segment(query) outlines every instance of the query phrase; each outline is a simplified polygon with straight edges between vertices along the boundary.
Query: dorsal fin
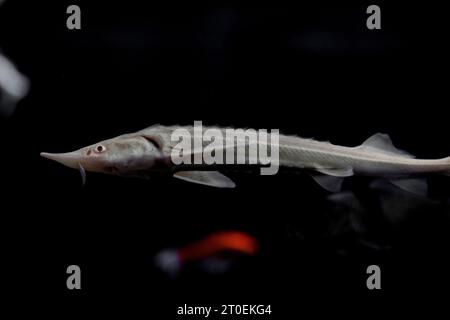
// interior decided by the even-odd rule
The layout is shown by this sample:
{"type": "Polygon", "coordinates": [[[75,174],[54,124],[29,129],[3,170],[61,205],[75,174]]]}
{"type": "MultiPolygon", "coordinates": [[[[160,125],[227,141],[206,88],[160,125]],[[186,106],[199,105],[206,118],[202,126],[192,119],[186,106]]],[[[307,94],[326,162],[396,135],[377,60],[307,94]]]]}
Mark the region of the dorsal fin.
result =
{"type": "Polygon", "coordinates": [[[391,139],[390,139],[389,135],[381,133],[376,133],[363,142],[358,148],[363,149],[368,149],[375,150],[378,152],[400,157],[409,158],[414,158],[416,157],[407,152],[396,148],[393,144],[391,139]]]}

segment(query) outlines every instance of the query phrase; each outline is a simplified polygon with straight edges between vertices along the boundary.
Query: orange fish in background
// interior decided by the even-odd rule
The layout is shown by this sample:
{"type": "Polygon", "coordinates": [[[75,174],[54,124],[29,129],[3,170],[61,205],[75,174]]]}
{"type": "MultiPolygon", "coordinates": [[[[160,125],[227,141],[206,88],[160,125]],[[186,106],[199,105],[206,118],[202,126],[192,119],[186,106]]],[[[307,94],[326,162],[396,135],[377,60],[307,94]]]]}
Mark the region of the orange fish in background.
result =
{"type": "Polygon", "coordinates": [[[229,269],[231,262],[229,259],[220,258],[220,256],[228,253],[249,256],[255,256],[259,249],[259,244],[256,238],[244,232],[238,231],[220,231],[211,234],[202,239],[175,250],[171,249],[161,251],[155,258],[155,264],[161,269],[171,275],[177,275],[185,264],[200,262],[203,268],[210,273],[222,273],[229,269]]]}

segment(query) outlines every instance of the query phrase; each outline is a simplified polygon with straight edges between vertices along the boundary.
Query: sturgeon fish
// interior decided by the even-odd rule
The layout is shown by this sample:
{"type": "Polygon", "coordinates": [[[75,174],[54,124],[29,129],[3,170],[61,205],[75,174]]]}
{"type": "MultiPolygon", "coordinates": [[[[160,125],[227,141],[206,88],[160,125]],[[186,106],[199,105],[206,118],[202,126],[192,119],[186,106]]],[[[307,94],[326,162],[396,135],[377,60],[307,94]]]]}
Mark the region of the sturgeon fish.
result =
{"type": "MultiPolygon", "coordinates": [[[[280,134],[276,146],[279,153],[279,166],[310,171],[315,181],[324,188],[332,192],[340,191],[344,178],[356,175],[387,178],[402,189],[421,194],[427,194],[426,180],[418,178],[431,174],[450,175],[450,157],[439,159],[417,159],[410,154],[395,147],[388,135],[377,133],[358,146],[350,147],[335,145],[331,143],[280,134]]],[[[235,188],[234,181],[215,170],[228,170],[227,165],[213,166],[206,164],[174,164],[170,157],[179,145],[179,141],[174,141],[171,137],[175,130],[183,128],[187,135],[186,139],[194,139],[194,126],[169,126],[155,125],[137,132],[122,135],[67,153],[41,153],[42,157],[56,161],[70,168],[79,169],[85,182],[85,171],[98,172],[123,176],[149,177],[158,172],[168,173],[177,178],[191,182],[223,188],[235,188]]],[[[227,152],[238,153],[239,142],[227,152]]],[[[244,138],[243,142],[248,151],[252,142],[244,138]]],[[[226,128],[206,127],[204,129],[215,129],[224,132],[226,128]]],[[[205,151],[193,149],[192,154],[205,151]]],[[[273,141],[264,147],[273,147],[273,141]]],[[[261,142],[257,142],[258,148],[263,147],[261,142]]],[[[208,145],[204,140],[202,146],[208,145]]],[[[253,159],[247,158],[247,163],[253,159]]],[[[227,148],[224,141],[223,148],[227,148]]],[[[228,138],[224,135],[224,140],[228,138]]]]}

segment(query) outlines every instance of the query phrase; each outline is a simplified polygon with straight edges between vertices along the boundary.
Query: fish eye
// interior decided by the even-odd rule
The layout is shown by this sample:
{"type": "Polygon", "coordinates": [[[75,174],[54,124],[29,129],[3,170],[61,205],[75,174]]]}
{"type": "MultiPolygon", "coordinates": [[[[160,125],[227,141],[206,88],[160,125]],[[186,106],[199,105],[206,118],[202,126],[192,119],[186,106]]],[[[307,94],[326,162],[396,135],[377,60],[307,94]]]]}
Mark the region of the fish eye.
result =
{"type": "Polygon", "coordinates": [[[104,152],[106,149],[103,145],[100,144],[95,147],[95,151],[98,153],[104,152]]]}

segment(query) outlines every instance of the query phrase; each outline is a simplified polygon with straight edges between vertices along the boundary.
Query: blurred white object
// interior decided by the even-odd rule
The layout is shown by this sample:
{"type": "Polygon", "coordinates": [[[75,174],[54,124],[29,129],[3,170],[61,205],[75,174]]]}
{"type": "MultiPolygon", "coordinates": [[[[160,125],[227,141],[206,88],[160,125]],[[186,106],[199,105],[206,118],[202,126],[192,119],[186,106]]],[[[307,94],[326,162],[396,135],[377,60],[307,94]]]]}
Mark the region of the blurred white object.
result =
{"type": "Polygon", "coordinates": [[[166,272],[169,276],[174,277],[178,274],[181,268],[181,263],[179,255],[178,255],[176,250],[168,249],[160,252],[155,256],[154,261],[156,266],[160,269],[166,272]]]}
{"type": "Polygon", "coordinates": [[[0,89],[1,93],[0,108],[0,116],[10,116],[14,112],[16,105],[18,101],[25,97],[29,90],[29,80],[17,70],[11,61],[1,54],[0,55],[0,89]]]}
{"type": "MultiPolygon", "coordinates": [[[[29,80],[16,69],[13,63],[0,53],[0,116],[8,117],[14,112],[17,102],[26,96],[29,90],[29,80]]],[[[0,0],[0,6],[3,4],[4,0],[0,0]]]]}

